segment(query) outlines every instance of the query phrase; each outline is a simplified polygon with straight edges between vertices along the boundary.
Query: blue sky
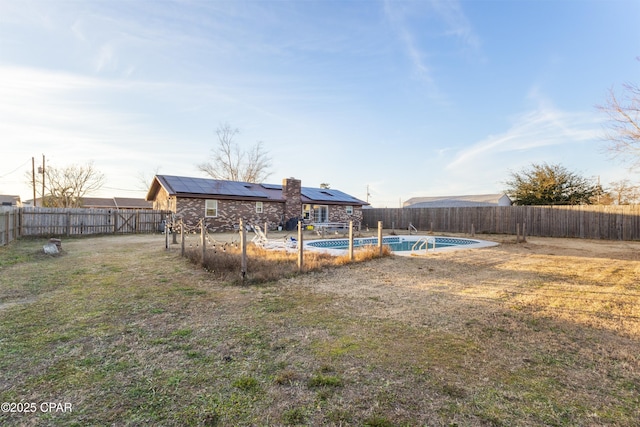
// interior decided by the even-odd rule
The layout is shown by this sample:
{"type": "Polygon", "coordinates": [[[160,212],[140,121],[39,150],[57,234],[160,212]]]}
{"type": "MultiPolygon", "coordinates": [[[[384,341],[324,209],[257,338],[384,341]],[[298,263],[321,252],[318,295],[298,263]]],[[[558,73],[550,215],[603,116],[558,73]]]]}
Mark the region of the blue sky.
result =
{"type": "Polygon", "coordinates": [[[225,121],[241,130],[236,141],[246,149],[261,140],[272,158],[271,184],[293,175],[309,187],[325,183],[362,199],[368,198],[374,207],[395,207],[411,197],[495,193],[503,191],[510,172],[522,170],[534,162],[558,163],[586,177],[600,178],[603,184],[626,177],[637,182],[639,177],[607,157],[601,137],[603,116],[594,106],[604,103],[609,89],[640,80],[640,6],[638,0],[442,1],[60,1],[0,0],[0,136],[3,160],[0,164],[0,193],[32,197],[24,176],[31,168],[31,158],[57,166],[92,162],[108,179],[98,196],[144,197],[140,176],[151,177],[156,170],[163,174],[201,176],[195,165],[207,160],[217,141],[215,129],[225,121]]]}

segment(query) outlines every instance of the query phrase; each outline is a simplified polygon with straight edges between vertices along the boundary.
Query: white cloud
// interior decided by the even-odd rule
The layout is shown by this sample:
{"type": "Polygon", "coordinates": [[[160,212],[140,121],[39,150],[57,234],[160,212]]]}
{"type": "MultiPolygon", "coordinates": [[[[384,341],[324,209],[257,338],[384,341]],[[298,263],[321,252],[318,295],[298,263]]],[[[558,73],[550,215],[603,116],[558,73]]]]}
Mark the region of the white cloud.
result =
{"type": "MultiPolygon", "coordinates": [[[[0,139],[11,145],[11,151],[4,157],[8,165],[18,165],[33,156],[38,156],[44,153],[50,161],[58,165],[83,164],[93,159],[97,167],[107,175],[108,179],[119,187],[128,187],[127,175],[134,175],[159,163],[168,164],[172,161],[186,163],[189,156],[184,153],[168,153],[165,148],[175,146],[175,135],[166,134],[165,130],[151,124],[153,111],[138,110],[122,106],[133,100],[144,98],[150,99],[161,85],[115,81],[21,67],[0,67],[0,139]]],[[[2,190],[17,193],[24,191],[9,188],[2,190]]]]}
{"type": "Polygon", "coordinates": [[[543,147],[580,143],[597,139],[599,131],[598,121],[593,114],[574,112],[564,112],[548,106],[541,106],[540,108],[516,116],[511,127],[506,132],[496,135],[491,135],[467,148],[460,150],[446,168],[450,170],[456,169],[488,157],[510,152],[521,152],[543,147]]]}
{"type": "MultiPolygon", "coordinates": [[[[457,1],[446,1],[434,0],[427,2],[401,3],[388,0],[384,2],[385,15],[395,31],[412,65],[415,76],[426,85],[432,98],[443,100],[444,97],[440,90],[431,65],[428,59],[431,54],[430,50],[436,43],[432,45],[428,39],[424,39],[424,26],[431,26],[431,20],[435,17],[436,27],[444,27],[439,33],[448,38],[454,38],[462,42],[464,47],[468,48],[477,54],[480,49],[480,40],[473,30],[460,5],[457,1]]],[[[433,32],[438,34],[438,29],[433,32]]]]}
{"type": "Polygon", "coordinates": [[[428,66],[424,60],[425,54],[421,51],[417,45],[411,28],[405,20],[405,14],[407,13],[403,8],[404,4],[387,0],[384,3],[384,11],[387,18],[397,33],[399,39],[403,45],[407,55],[410,59],[416,73],[422,80],[431,86],[435,84],[428,66]]]}
{"type": "Polygon", "coordinates": [[[455,1],[434,0],[430,2],[432,7],[446,24],[445,34],[454,36],[465,44],[469,48],[478,54],[481,44],[479,37],[474,31],[459,2],[455,1]]]}
{"type": "Polygon", "coordinates": [[[101,46],[95,59],[94,63],[96,71],[100,72],[107,67],[116,66],[117,62],[115,55],[114,47],[110,43],[106,43],[101,46]]]}

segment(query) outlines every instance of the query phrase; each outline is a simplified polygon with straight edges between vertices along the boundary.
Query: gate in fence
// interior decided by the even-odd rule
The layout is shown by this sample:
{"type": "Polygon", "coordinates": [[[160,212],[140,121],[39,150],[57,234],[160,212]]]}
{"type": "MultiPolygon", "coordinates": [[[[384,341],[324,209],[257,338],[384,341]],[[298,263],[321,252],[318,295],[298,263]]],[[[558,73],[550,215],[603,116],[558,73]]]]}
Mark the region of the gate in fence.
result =
{"type": "Polygon", "coordinates": [[[60,236],[71,236],[105,234],[122,234],[151,233],[161,231],[161,225],[171,212],[154,210],[128,210],[65,208],[17,208],[13,208],[0,210],[0,245],[4,245],[22,236],[41,236],[45,237],[60,236]]]}

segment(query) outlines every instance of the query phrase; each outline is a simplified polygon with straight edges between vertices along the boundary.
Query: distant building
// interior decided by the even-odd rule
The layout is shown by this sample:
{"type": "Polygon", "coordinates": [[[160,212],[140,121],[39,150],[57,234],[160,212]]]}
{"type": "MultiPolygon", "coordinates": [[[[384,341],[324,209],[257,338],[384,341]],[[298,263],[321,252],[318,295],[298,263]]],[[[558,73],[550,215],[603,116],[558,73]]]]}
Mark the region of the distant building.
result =
{"type": "Polygon", "coordinates": [[[105,209],[153,209],[153,203],[149,202],[142,198],[125,198],[121,197],[105,198],[94,198],[86,197],[82,199],[82,208],[105,209]]]}
{"type": "MultiPolygon", "coordinates": [[[[114,209],[118,210],[145,209],[153,209],[153,203],[149,202],[142,198],[134,198],[116,197],[108,198],[84,197],[82,199],[81,208],[96,209],[114,209]]],[[[36,207],[42,207],[42,198],[36,198],[36,207]]],[[[33,206],[33,200],[27,200],[24,204],[29,206],[33,206]]]]}
{"type": "Polygon", "coordinates": [[[9,206],[20,207],[22,204],[20,198],[20,196],[8,195],[0,195],[0,206],[9,206]]]}
{"type": "Polygon", "coordinates": [[[415,197],[408,200],[403,203],[403,207],[408,208],[429,208],[452,207],[480,207],[503,206],[511,206],[513,201],[504,193],[498,194],[473,195],[461,196],[448,196],[426,197],[415,197]]]}

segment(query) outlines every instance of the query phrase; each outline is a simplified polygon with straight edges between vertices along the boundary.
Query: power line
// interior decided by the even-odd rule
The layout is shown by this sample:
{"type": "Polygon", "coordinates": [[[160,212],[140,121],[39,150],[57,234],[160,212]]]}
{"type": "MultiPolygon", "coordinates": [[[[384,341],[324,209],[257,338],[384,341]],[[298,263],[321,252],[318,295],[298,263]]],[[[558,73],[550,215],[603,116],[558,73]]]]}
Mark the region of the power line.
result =
{"type": "Polygon", "coordinates": [[[117,188],[104,186],[100,188],[111,190],[125,191],[134,192],[145,192],[148,190],[133,189],[129,189],[117,188]]]}
{"type": "Polygon", "coordinates": [[[5,178],[5,177],[10,175],[17,171],[19,169],[26,165],[29,161],[28,159],[25,163],[17,167],[17,168],[10,172],[4,175],[0,176],[0,178],[5,178]]]}

